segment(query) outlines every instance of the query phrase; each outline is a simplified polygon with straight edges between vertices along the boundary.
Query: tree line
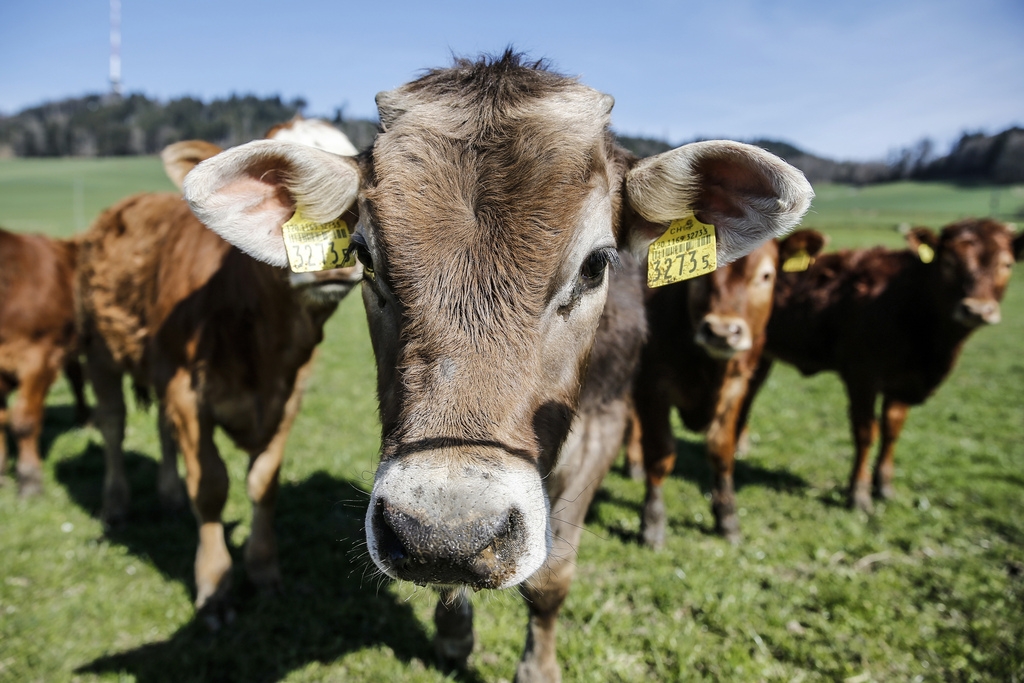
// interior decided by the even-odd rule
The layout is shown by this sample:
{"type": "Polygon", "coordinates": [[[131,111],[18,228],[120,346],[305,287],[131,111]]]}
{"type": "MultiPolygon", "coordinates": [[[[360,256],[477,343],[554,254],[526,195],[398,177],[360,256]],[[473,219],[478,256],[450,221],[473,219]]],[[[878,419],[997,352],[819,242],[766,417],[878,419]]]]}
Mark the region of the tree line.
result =
{"type": "MultiPolygon", "coordinates": [[[[188,96],[161,102],[137,93],[123,97],[92,95],[46,103],[9,116],[0,116],[0,157],[120,156],[158,153],[165,145],[185,139],[203,139],[227,148],[263,136],[270,126],[290,119],[304,110],[307,103],[300,98],[284,102],[280,97],[234,96],[206,102],[188,96]]],[[[926,139],[890,154],[888,160],[873,162],[836,161],[811,154],[788,143],[766,139],[750,141],[782,157],[805,173],[811,182],[833,182],[867,184],[906,179],[1007,184],[1024,182],[1024,128],[1014,127],[997,134],[964,133],[948,155],[936,156],[934,143],[926,139]]],[[[328,119],[351,139],[358,149],[371,143],[377,128],[377,121],[346,118],[339,108],[328,119]]],[[[647,156],[671,149],[672,145],[662,140],[618,135],[619,142],[639,156],[647,156]]]]}

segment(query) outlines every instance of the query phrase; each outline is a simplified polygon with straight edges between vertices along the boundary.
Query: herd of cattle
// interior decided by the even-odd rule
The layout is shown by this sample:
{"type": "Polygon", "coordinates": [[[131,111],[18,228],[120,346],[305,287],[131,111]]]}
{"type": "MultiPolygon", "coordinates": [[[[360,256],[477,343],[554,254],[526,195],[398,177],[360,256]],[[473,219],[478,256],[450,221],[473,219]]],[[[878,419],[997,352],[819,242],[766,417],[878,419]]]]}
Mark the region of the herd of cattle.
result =
{"type": "MultiPolygon", "coordinates": [[[[665,542],[664,481],[675,465],[675,440],[668,420],[673,406],[688,428],[705,432],[713,476],[711,502],[718,532],[735,542],[740,536],[733,482],[733,456],[744,447],[751,403],[777,358],[807,374],[835,370],[847,388],[855,447],[849,505],[870,510],[873,495],[892,496],[893,450],[909,406],[922,403],[946,377],[971,330],[1000,319],[999,305],[1024,237],[994,220],[963,220],[936,233],[917,227],[908,234],[909,248],[821,252],[827,238],[811,229],[794,232],[814,194],[800,172],[759,148],[725,141],[694,143],[641,161],[616,145],[608,130],[612,98],[508,53],[499,59],[457,62],[377,98],[381,129],[372,147],[358,155],[341,133],[321,122],[300,119],[273,129],[267,138],[224,151],[201,141],[173,144],[162,155],[167,173],[185,193],[137,194],[104,211],[84,234],[65,241],[0,232],[0,420],[16,440],[18,490],[28,496],[41,488],[39,445],[45,393],[62,370],[75,388],[79,420],[86,419],[81,358],[97,399],[92,418],[104,438],[106,465],[101,518],[109,526],[125,523],[130,503],[121,450],[125,427],[124,374],[139,396],[156,399],[162,456],[157,489],[165,507],[182,507],[187,496],[200,528],[195,568],[196,607],[214,627],[229,615],[231,564],[221,521],[229,480],[212,435],[219,425],[251,459],[246,488],[253,504],[252,532],[244,553],[247,575],[259,587],[280,582],[273,517],[283,451],[327,318],[360,280],[377,365],[381,451],[365,524],[369,555],[385,575],[438,588],[436,651],[446,666],[462,665],[473,647],[472,611],[466,589],[518,587],[530,606],[528,632],[517,681],[560,680],[555,651],[555,623],[571,582],[585,513],[628,434],[631,456],[647,475],[642,538],[654,548],[665,542]],[[655,289],[644,285],[648,248],[688,216],[713,229],[717,271],[655,289]],[[291,273],[283,225],[300,212],[307,220],[352,229],[348,247],[359,263],[312,273],[291,273]],[[878,431],[875,403],[883,397],[881,448],[871,481],[868,459],[878,431]],[[175,466],[179,450],[187,469],[184,491],[175,466]],[[7,394],[20,389],[8,417],[7,394]]],[[[0,439],[0,478],[6,470],[5,439],[0,439]]]]}

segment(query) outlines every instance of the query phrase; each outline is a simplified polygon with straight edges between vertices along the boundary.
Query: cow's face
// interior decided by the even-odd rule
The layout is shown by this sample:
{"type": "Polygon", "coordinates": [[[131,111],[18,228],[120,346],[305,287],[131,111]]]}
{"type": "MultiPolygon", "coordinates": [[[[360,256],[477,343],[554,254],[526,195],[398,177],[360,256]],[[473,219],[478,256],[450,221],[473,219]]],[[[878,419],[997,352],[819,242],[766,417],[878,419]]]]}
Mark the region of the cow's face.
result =
{"type": "Polygon", "coordinates": [[[696,331],[695,340],[711,357],[727,360],[742,352],[752,349],[757,341],[762,339],[770,316],[778,258],[778,247],[774,241],[769,241],[746,256],[709,274],[695,279],[689,289],[689,309],[693,326],[696,331]]]}
{"type": "Polygon", "coordinates": [[[936,281],[933,292],[940,304],[956,323],[969,329],[983,325],[999,323],[1001,319],[1000,302],[1005,292],[1014,262],[1022,257],[1022,238],[1004,224],[990,219],[968,219],[945,227],[938,236],[924,228],[916,228],[907,236],[911,246],[919,250],[923,244],[935,254],[929,265],[932,276],[936,281]]]}
{"type": "Polygon", "coordinates": [[[521,583],[543,564],[549,544],[548,505],[543,484],[568,430],[605,298],[617,245],[643,252],[672,220],[694,213],[719,231],[719,262],[728,262],[797,223],[813,194],[800,173],[758,148],[726,142],[697,143],[639,162],[614,146],[607,128],[612,99],[544,69],[521,65],[514,55],[492,62],[460,63],[378,97],[382,130],[356,170],[336,156],[269,143],[251,143],[199,166],[185,183],[189,201],[205,223],[257,257],[282,263],[278,233],[296,205],[325,221],[356,205],[360,223],[353,241],[365,269],[363,292],[377,364],[382,436],[381,457],[365,522],[370,556],[386,575],[422,583],[501,588],[521,583]]]}

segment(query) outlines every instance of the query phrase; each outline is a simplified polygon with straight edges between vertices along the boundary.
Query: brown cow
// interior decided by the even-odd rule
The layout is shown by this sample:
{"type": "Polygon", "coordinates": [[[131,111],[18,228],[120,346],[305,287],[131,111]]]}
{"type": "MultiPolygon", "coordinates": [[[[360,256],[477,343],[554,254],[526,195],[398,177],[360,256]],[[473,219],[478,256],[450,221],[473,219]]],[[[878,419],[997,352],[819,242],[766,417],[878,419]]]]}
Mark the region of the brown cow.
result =
{"type": "Polygon", "coordinates": [[[646,305],[651,335],[643,351],[634,397],[639,421],[647,490],[641,527],[645,543],[655,548],[664,545],[666,524],[662,487],[675,462],[675,442],[670,423],[670,412],[674,406],[688,429],[707,432],[707,449],[712,471],[712,505],[717,531],[733,542],[740,540],[739,521],[736,514],[733,475],[738,421],[751,378],[756,370],[765,342],[765,330],[770,316],[779,248],[772,240],[742,259],[701,277],[649,291],[646,305]]]}
{"type": "MultiPolygon", "coordinates": [[[[910,406],[923,403],[950,372],[968,335],[980,326],[1000,321],[1000,305],[1014,261],[1024,254],[1024,232],[1015,236],[1007,225],[988,219],[968,219],[949,225],[937,235],[925,228],[915,228],[908,236],[911,250],[866,249],[841,251],[817,256],[806,270],[779,274],[773,312],[769,325],[764,359],[749,398],[751,402],[775,359],[786,361],[808,376],[824,370],[837,371],[847,390],[856,457],[849,485],[849,506],[864,510],[872,509],[872,483],[869,470],[869,452],[879,430],[874,408],[879,394],[883,397],[881,447],[874,473],[874,487],[880,498],[892,497],[893,451],[910,406]]],[[[813,231],[798,231],[780,244],[780,259],[784,262],[796,256],[808,262],[824,244],[824,237],[813,231]]]]}
{"type": "Polygon", "coordinates": [[[75,397],[77,423],[83,423],[89,414],[84,398],[83,375],[77,353],[72,286],[77,248],[75,241],[57,240],[38,235],[20,235],[0,229],[0,484],[4,479],[7,467],[5,427],[9,426],[18,447],[17,476],[19,495],[25,497],[41,492],[42,486],[39,438],[42,431],[45,395],[61,370],[65,369],[75,397]],[[8,419],[7,396],[16,389],[20,389],[8,419]]]}
{"type": "MultiPolygon", "coordinates": [[[[195,564],[196,604],[215,627],[225,611],[231,564],[220,517],[228,493],[227,471],[213,440],[213,429],[219,425],[250,458],[248,493],[253,502],[252,531],[244,553],[248,578],[261,587],[275,584],[280,579],[272,520],[285,439],[297,412],[315,348],[322,338],[324,323],[361,275],[359,266],[329,271],[329,277],[292,279],[286,270],[254,261],[200,224],[179,194],[150,193],[127,198],[102,214],[83,237],[78,273],[79,317],[89,372],[97,397],[96,422],[105,440],[106,471],[102,517],[107,524],[118,524],[128,512],[128,487],[121,450],[125,417],[121,375],[128,373],[137,386],[153,389],[159,402],[162,461],[157,484],[163,504],[174,507],[181,497],[174,450],[180,449],[186,463],[187,489],[199,526],[199,545],[195,564]]],[[[216,147],[178,143],[165,156],[169,175],[177,177],[175,161],[201,158],[216,147]]]]}
{"type": "MultiPolygon", "coordinates": [[[[581,385],[599,381],[603,370],[594,363],[583,381],[608,292],[607,266],[616,262],[616,245],[641,253],[676,220],[693,214],[717,228],[719,262],[736,259],[763,241],[795,226],[813,194],[803,175],[774,156],[751,146],[722,141],[695,143],[640,162],[616,145],[608,130],[612,98],[510,53],[492,60],[460,61],[377,97],[382,131],[356,164],[309,149],[300,154],[270,142],[251,142],[199,165],[186,180],[186,197],[206,224],[257,257],[279,265],[285,258],[280,228],[298,204],[306,215],[327,221],[358,203],[360,224],[352,239],[367,270],[363,291],[377,367],[383,447],[365,523],[372,561],[387,575],[421,584],[499,588],[521,585],[531,612],[526,648],[516,676],[521,680],[558,680],[560,673],[554,653],[554,622],[569,585],[551,548],[553,532],[549,502],[560,490],[576,490],[599,477],[591,466],[553,476],[580,401],[581,385]]],[[[595,442],[584,452],[603,453],[608,432],[621,438],[621,425],[606,429],[580,431],[595,442]]],[[[438,609],[439,615],[465,624],[468,609],[438,609]]]]}

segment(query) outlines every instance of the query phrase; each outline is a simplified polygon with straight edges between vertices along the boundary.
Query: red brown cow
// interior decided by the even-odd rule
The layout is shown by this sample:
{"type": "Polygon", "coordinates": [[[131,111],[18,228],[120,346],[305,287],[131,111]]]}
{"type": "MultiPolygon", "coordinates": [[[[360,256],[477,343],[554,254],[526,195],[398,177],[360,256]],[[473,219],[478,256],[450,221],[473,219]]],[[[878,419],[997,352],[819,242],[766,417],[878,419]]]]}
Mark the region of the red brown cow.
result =
{"type": "Polygon", "coordinates": [[[735,543],[740,538],[739,521],[736,514],[733,475],[738,422],[750,381],[758,365],[765,342],[765,331],[771,311],[779,248],[773,240],[739,260],[708,275],[649,291],[646,305],[651,337],[645,346],[634,393],[635,405],[639,422],[647,489],[642,524],[643,541],[654,548],[664,545],[666,521],[662,487],[675,462],[675,442],[670,423],[670,412],[674,406],[688,430],[705,431],[712,472],[712,505],[717,531],[735,543]]]}
{"type": "MultiPolygon", "coordinates": [[[[357,164],[313,150],[298,153],[270,142],[251,142],[199,165],[186,180],[186,197],[204,222],[256,257],[281,265],[285,257],[280,227],[296,207],[324,222],[353,207],[360,213],[353,241],[367,271],[363,292],[377,367],[383,446],[366,519],[367,545],[376,567],[389,576],[429,585],[501,588],[519,585],[530,602],[530,625],[518,680],[558,680],[553,627],[572,572],[562,573],[551,549],[555,530],[548,502],[562,491],[587,486],[571,469],[554,476],[581,399],[581,385],[599,382],[604,369],[588,362],[608,295],[608,266],[616,261],[616,245],[641,253],[675,221],[693,214],[718,230],[718,260],[729,262],[796,224],[808,205],[812,190],[800,173],[759,148],[723,141],[695,143],[640,162],[615,145],[608,127],[613,99],[510,53],[494,60],[460,61],[377,97],[382,130],[357,164]]],[[[604,453],[606,435],[594,424],[579,433],[595,440],[585,453],[604,453]]],[[[438,614],[465,625],[468,609],[438,609],[438,614]]]]}
{"type": "MultiPolygon", "coordinates": [[[[967,337],[978,327],[1000,321],[1000,304],[1015,260],[1024,254],[1024,234],[1015,235],[1007,225],[988,219],[968,219],[949,225],[937,235],[926,228],[915,228],[908,236],[911,250],[866,249],[841,251],[817,256],[805,271],[780,274],[776,288],[774,311],[769,324],[765,357],[755,385],[764,381],[773,359],[786,361],[806,375],[828,370],[838,372],[847,392],[856,454],[849,489],[849,506],[864,510],[872,509],[872,484],[869,468],[869,452],[879,430],[875,410],[877,396],[882,395],[882,442],[874,473],[874,489],[881,498],[892,497],[893,451],[910,406],[923,403],[950,372],[967,337]]],[[[813,231],[798,231],[780,244],[781,261],[797,256],[807,261],[824,245],[824,237],[813,231]]]]}
{"type": "Polygon", "coordinates": [[[57,240],[38,235],[20,235],[0,229],[0,484],[4,479],[7,468],[5,427],[9,426],[18,448],[17,475],[19,494],[24,497],[41,492],[42,486],[39,440],[43,425],[44,398],[61,370],[65,369],[75,395],[77,423],[85,422],[88,412],[84,397],[82,373],[77,354],[77,336],[75,331],[72,284],[77,249],[75,241],[57,240]],[[9,415],[7,405],[8,394],[16,389],[20,390],[9,415]]]}
{"type": "MultiPolygon", "coordinates": [[[[248,577],[258,586],[274,585],[279,579],[273,514],[285,441],[297,412],[316,345],[322,340],[324,323],[361,275],[358,267],[329,271],[330,277],[292,279],[285,269],[269,266],[243,254],[201,224],[178,193],[150,193],[129,197],[103,213],[83,237],[78,271],[79,317],[89,372],[97,397],[96,422],[104,437],[106,462],[102,517],[107,524],[118,524],[127,514],[129,493],[122,455],[125,415],[121,376],[128,373],[136,385],[153,390],[159,403],[162,462],[157,486],[164,505],[175,506],[181,497],[176,468],[176,448],[183,454],[187,472],[186,489],[199,525],[199,544],[195,565],[196,603],[215,626],[226,608],[231,566],[220,517],[228,491],[227,471],[212,437],[219,425],[250,458],[247,490],[253,503],[252,531],[244,552],[248,577]]],[[[178,143],[165,156],[172,178],[185,166],[217,148],[178,143]]]]}

